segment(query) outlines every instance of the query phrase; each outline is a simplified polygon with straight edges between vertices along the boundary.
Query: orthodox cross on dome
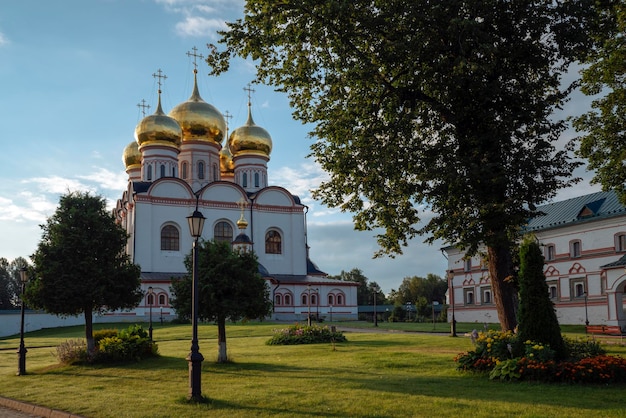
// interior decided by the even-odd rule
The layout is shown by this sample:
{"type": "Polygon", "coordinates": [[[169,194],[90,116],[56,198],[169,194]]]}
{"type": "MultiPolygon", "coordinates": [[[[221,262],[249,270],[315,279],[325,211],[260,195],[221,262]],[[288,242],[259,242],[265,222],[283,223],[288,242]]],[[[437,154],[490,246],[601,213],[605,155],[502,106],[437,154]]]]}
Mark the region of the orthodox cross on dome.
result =
{"type": "Polygon", "coordinates": [[[245,230],[248,225],[248,223],[245,219],[244,214],[244,209],[246,206],[247,202],[242,197],[237,203],[241,211],[240,219],[237,222],[238,227],[242,230],[242,232],[245,230]]]}
{"type": "Polygon", "coordinates": [[[237,204],[241,211],[242,215],[244,210],[247,205],[246,199],[245,201],[242,196],[237,203],[237,204]]]}
{"type": "Polygon", "coordinates": [[[157,79],[158,87],[159,87],[158,91],[159,95],[161,93],[162,79],[164,80],[167,79],[167,76],[163,74],[161,69],[158,69],[157,73],[153,73],[152,76],[157,79]]]}
{"type": "Polygon", "coordinates": [[[150,104],[146,104],[145,98],[140,101],[142,102],[137,104],[137,107],[141,108],[142,116],[145,117],[146,115],[146,110],[150,108],[150,104]]]}
{"type": "Polygon", "coordinates": [[[252,105],[251,104],[251,93],[255,92],[255,90],[251,88],[251,84],[249,82],[246,87],[243,88],[243,90],[247,92],[248,96],[248,106],[252,105]]]}
{"type": "Polygon", "coordinates": [[[198,66],[197,62],[197,58],[204,59],[204,56],[201,54],[197,54],[198,49],[194,46],[192,49],[193,53],[188,51],[186,54],[187,54],[187,56],[193,57],[194,73],[198,74],[197,73],[197,66],[198,66]]]}
{"type": "Polygon", "coordinates": [[[229,124],[229,119],[232,119],[233,116],[226,110],[223,115],[226,120],[226,136],[228,136],[229,124]]]}

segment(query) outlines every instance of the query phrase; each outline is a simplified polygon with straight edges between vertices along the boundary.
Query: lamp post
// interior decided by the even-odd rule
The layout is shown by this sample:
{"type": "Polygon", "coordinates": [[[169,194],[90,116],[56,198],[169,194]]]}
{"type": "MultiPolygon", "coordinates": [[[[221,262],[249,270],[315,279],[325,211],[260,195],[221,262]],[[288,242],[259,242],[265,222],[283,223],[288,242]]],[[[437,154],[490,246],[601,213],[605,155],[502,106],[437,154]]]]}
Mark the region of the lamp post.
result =
{"type": "Polygon", "coordinates": [[[454,290],[453,281],[454,277],[452,271],[450,273],[450,302],[452,309],[451,330],[451,336],[453,337],[457,337],[456,328],[455,312],[454,299],[454,290]]]}
{"type": "MultiPolygon", "coordinates": [[[[583,293],[583,295],[585,298],[585,325],[588,326],[589,326],[589,316],[587,313],[587,292],[583,293]]],[[[586,329],[585,330],[586,332],[586,329]]]]}
{"type": "Polygon", "coordinates": [[[198,402],[202,402],[201,387],[201,364],[204,359],[202,355],[199,351],[198,338],[198,314],[199,306],[198,283],[198,241],[203,229],[205,218],[202,213],[198,211],[198,195],[196,195],[196,209],[193,214],[187,217],[191,235],[194,239],[193,243],[192,258],[192,337],[190,352],[186,359],[189,365],[189,384],[190,384],[188,400],[198,402]]]}
{"type": "Polygon", "coordinates": [[[311,322],[311,303],[310,299],[311,295],[311,284],[307,285],[308,297],[307,296],[308,310],[308,318],[307,323],[309,327],[312,325],[311,322]]]}
{"type": "Polygon", "coordinates": [[[151,285],[148,289],[148,294],[149,314],[149,338],[152,342],[153,337],[153,333],[152,314],[152,308],[154,296],[154,292],[152,287],[151,285]]]}
{"type": "Polygon", "coordinates": [[[373,297],[374,315],[373,320],[374,318],[374,327],[378,327],[377,314],[377,307],[376,309],[377,303],[377,298],[378,288],[379,287],[375,286],[373,288],[373,297]]]}
{"type": "Polygon", "coordinates": [[[24,343],[24,333],[25,311],[24,297],[25,289],[26,284],[28,280],[28,272],[26,267],[22,267],[19,272],[20,276],[21,285],[21,313],[20,336],[20,343],[18,351],[18,370],[17,375],[26,375],[26,356],[27,350],[24,343]]]}
{"type": "Polygon", "coordinates": [[[319,316],[319,289],[317,288],[315,289],[316,293],[316,321],[318,321],[318,323],[320,319],[319,316]]]}

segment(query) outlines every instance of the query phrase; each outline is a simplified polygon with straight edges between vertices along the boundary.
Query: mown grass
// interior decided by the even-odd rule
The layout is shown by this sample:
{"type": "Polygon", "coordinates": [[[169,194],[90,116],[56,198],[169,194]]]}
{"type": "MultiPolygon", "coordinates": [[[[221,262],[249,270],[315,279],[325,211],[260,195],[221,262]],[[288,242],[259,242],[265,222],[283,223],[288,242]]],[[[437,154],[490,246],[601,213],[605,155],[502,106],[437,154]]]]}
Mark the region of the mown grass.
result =
{"type": "MultiPolygon", "coordinates": [[[[185,359],[190,347],[191,326],[187,325],[156,325],[153,336],[159,345],[161,357],[123,366],[101,367],[59,366],[53,354],[55,346],[66,339],[82,337],[82,326],[33,332],[26,335],[28,375],[16,377],[18,337],[0,339],[0,395],[39,404],[89,417],[276,417],[412,417],[429,416],[454,417],[461,416],[484,417],[593,417],[626,416],[623,404],[624,385],[610,386],[588,386],[493,382],[482,376],[459,373],[452,359],[458,353],[472,348],[469,339],[412,332],[388,332],[372,333],[367,330],[346,332],[348,343],[289,346],[265,346],[273,330],[286,325],[267,323],[253,324],[228,324],[227,329],[228,350],[232,363],[216,365],[217,349],[215,325],[202,324],[199,329],[201,351],[205,357],[202,368],[202,390],[210,402],[196,405],[186,403],[188,388],[188,366],[185,359]]],[[[609,349],[612,354],[626,355],[626,348],[612,344],[609,349]]],[[[357,324],[343,324],[354,328],[357,324]]]]}

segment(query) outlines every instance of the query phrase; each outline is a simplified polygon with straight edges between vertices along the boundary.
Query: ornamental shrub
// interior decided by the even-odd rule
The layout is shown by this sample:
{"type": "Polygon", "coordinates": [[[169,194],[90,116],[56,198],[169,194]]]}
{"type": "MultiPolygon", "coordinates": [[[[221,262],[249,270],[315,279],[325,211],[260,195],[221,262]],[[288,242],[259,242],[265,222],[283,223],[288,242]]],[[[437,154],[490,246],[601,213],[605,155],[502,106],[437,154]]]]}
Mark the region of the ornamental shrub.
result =
{"type": "Polygon", "coordinates": [[[86,343],[84,339],[77,339],[73,340],[68,340],[60,344],[57,348],[57,357],[60,362],[67,365],[80,364],[89,362],[89,357],[86,343]]]}
{"type": "Polygon", "coordinates": [[[273,330],[273,336],[265,343],[268,345],[286,345],[305,344],[326,343],[331,342],[335,343],[348,341],[342,333],[326,326],[315,325],[305,326],[299,324],[295,324],[286,328],[273,330]]]}
{"type": "Polygon", "coordinates": [[[99,342],[96,356],[99,362],[110,362],[137,361],[147,357],[158,356],[158,345],[149,339],[148,332],[139,325],[131,325],[128,329],[120,331],[117,335],[102,338],[99,342]]]}

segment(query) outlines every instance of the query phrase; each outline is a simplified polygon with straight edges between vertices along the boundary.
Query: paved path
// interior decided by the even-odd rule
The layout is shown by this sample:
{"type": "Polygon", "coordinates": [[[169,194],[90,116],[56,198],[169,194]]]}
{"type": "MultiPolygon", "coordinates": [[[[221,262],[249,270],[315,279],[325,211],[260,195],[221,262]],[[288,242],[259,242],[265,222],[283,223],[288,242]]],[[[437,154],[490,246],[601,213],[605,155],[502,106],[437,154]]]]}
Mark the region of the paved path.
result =
{"type": "Polygon", "coordinates": [[[26,418],[41,417],[37,415],[33,415],[25,413],[11,409],[0,406],[0,418],[26,418]]]}

